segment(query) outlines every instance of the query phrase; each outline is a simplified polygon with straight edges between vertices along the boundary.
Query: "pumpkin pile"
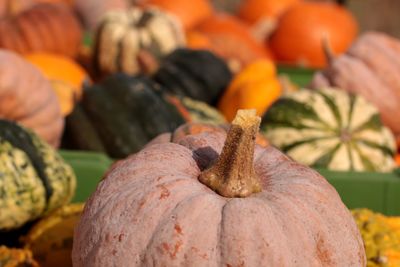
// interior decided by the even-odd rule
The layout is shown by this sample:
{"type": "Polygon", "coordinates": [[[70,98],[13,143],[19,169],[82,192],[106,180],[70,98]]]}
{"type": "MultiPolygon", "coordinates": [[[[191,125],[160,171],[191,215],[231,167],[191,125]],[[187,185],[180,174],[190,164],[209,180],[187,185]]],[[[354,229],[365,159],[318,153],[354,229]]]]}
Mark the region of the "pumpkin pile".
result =
{"type": "Polygon", "coordinates": [[[386,266],[400,264],[397,221],[363,210],[349,211],[334,188],[315,169],[367,172],[391,172],[396,168],[395,155],[400,143],[400,122],[395,115],[400,107],[400,41],[381,33],[371,32],[358,36],[357,21],[340,1],[270,0],[213,1],[208,0],[4,0],[0,2],[0,220],[0,266],[123,266],[203,266],[207,265],[240,266],[386,266]],[[105,154],[117,161],[108,171],[86,204],[70,204],[77,182],[72,169],[54,149],[94,151],[105,154]],[[308,90],[279,75],[279,64],[317,68],[308,90]]]}

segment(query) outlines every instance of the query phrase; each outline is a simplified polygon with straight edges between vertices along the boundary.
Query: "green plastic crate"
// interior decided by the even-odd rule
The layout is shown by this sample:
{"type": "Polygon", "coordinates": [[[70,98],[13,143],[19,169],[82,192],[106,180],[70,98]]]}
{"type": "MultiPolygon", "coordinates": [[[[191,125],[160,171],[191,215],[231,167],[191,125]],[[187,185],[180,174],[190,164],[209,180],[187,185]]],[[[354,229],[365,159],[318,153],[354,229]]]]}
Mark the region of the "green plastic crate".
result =
{"type": "MultiPolygon", "coordinates": [[[[337,172],[320,169],[318,171],[334,186],[339,193],[343,201],[349,209],[358,208],[369,208],[375,211],[390,215],[400,215],[400,178],[395,172],[391,173],[346,172],[337,172]]],[[[113,161],[105,155],[88,152],[60,151],[65,160],[73,167],[78,178],[77,192],[72,202],[84,202],[96,188],[97,184],[111,165],[113,161]]]]}
{"type": "Polygon", "coordinates": [[[301,87],[307,87],[310,83],[314,74],[316,71],[316,69],[306,68],[295,67],[291,66],[279,65],[277,69],[278,70],[278,74],[283,75],[287,75],[293,83],[301,87]]]}

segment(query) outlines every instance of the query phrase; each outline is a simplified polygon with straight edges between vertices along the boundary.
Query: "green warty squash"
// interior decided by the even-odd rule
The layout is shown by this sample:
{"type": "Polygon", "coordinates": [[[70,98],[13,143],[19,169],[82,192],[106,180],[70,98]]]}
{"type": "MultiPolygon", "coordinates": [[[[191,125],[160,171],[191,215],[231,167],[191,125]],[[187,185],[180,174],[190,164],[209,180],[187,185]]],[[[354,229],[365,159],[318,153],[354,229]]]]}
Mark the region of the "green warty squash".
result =
{"type": "Polygon", "coordinates": [[[43,216],[69,202],[75,193],[76,179],[72,168],[64,162],[60,155],[49,145],[32,132],[12,122],[0,119],[0,230],[9,230],[17,228],[28,222],[43,216]]]}

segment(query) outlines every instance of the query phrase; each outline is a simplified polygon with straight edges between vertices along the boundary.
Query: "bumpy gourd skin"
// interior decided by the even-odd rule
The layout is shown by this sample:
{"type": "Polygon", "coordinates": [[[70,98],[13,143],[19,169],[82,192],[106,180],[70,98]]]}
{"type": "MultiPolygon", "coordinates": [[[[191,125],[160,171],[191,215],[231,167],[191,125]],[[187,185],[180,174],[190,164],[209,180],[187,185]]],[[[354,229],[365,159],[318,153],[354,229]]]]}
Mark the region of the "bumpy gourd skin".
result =
{"type": "Polygon", "coordinates": [[[359,209],[351,211],[360,230],[363,239],[367,257],[367,267],[395,267],[400,266],[400,218],[392,217],[386,217],[381,214],[373,212],[367,209],[359,209]]]}
{"type": "Polygon", "coordinates": [[[14,123],[2,120],[0,120],[0,230],[8,230],[17,228],[30,221],[38,218],[69,202],[74,194],[76,186],[76,178],[71,167],[65,163],[61,157],[50,145],[43,141],[32,132],[21,127],[14,123]]]}

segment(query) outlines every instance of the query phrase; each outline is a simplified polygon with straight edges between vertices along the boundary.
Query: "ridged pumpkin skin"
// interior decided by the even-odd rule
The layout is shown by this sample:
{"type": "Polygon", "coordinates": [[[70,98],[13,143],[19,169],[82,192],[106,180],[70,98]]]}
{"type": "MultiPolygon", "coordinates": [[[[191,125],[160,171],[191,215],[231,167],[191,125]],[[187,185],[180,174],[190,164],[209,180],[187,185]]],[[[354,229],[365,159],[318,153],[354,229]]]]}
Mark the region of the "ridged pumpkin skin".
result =
{"type": "Polygon", "coordinates": [[[142,72],[142,67],[139,56],[141,51],[145,51],[149,53],[157,59],[172,52],[176,48],[184,45],[184,36],[180,25],[176,19],[169,15],[155,8],[148,8],[143,10],[138,8],[131,8],[125,11],[115,11],[108,13],[104,18],[99,26],[95,39],[95,65],[100,72],[105,74],[109,73],[122,72],[130,74],[136,74],[142,72]]]}
{"type": "Polygon", "coordinates": [[[196,100],[202,101],[212,105],[216,104],[219,98],[227,87],[232,78],[232,74],[224,60],[209,51],[201,50],[196,50],[181,48],[174,51],[163,58],[157,71],[153,76],[154,80],[163,85],[164,89],[170,93],[182,96],[186,96],[196,100]]]}
{"type": "Polygon", "coordinates": [[[9,17],[5,17],[0,20],[0,47],[22,54],[34,52],[48,52],[60,54],[71,57],[77,56],[82,36],[81,27],[77,18],[71,9],[62,3],[42,3],[33,6],[30,8],[9,17]]]}
{"type": "Polygon", "coordinates": [[[61,107],[61,111],[64,116],[68,115],[72,110],[76,101],[80,99],[82,94],[82,90],[84,83],[89,84],[90,80],[88,73],[79,65],[68,57],[47,53],[33,53],[25,56],[26,59],[40,69],[43,74],[49,79],[56,94],[61,107]]]}
{"type": "Polygon", "coordinates": [[[350,12],[343,7],[333,3],[305,1],[294,6],[282,15],[279,21],[278,26],[269,41],[270,47],[276,59],[282,62],[290,64],[304,65],[310,67],[320,68],[326,66],[326,62],[323,47],[324,38],[326,38],[335,54],[339,54],[345,52],[350,46],[356,37],[358,30],[357,22],[350,12]]]}
{"type": "Polygon", "coordinates": [[[198,180],[202,170],[210,165],[220,153],[226,137],[224,133],[208,132],[185,137],[178,143],[154,144],[125,160],[114,164],[88,201],[75,231],[72,258],[75,267],[132,266],[275,266],[365,266],[366,262],[362,239],[351,215],[332,186],[315,171],[291,160],[273,147],[264,148],[256,147],[254,155],[254,169],[261,182],[262,191],[243,198],[222,197],[198,180]]]}
{"type": "Polygon", "coordinates": [[[372,103],[378,108],[382,116],[382,120],[394,133],[398,138],[400,135],[400,117],[395,115],[400,109],[400,74],[398,70],[400,67],[400,40],[394,38],[382,33],[374,32],[368,32],[359,37],[346,54],[340,56],[332,59],[328,67],[323,71],[316,73],[311,84],[311,88],[318,88],[322,86],[334,86],[339,87],[349,92],[359,94],[372,103]]]}
{"type": "Polygon", "coordinates": [[[32,128],[36,133],[53,146],[58,146],[64,126],[64,122],[56,96],[52,89],[50,82],[42,75],[38,69],[13,52],[2,50],[0,48],[0,118],[16,121],[28,128],[32,128]],[[23,79],[21,74],[24,74],[23,79]]]}
{"type": "Polygon", "coordinates": [[[387,172],[392,171],[395,166],[393,157],[396,148],[394,137],[388,128],[382,125],[378,111],[373,105],[360,96],[350,95],[342,90],[325,88],[317,90],[308,90],[304,89],[286,95],[273,104],[263,117],[262,130],[271,144],[281,149],[294,159],[304,164],[319,168],[325,168],[343,171],[349,170],[387,172]]]}
{"type": "Polygon", "coordinates": [[[219,100],[218,107],[228,120],[232,120],[234,117],[238,109],[249,109],[253,108],[257,110],[257,115],[263,115],[269,106],[278,99],[282,92],[282,88],[278,79],[276,68],[273,62],[269,60],[258,60],[248,65],[237,74],[229,85],[227,89],[219,100]]]}
{"type": "Polygon", "coordinates": [[[28,222],[43,216],[69,202],[75,193],[76,179],[71,167],[64,162],[60,155],[51,147],[33,133],[10,121],[0,120],[0,141],[1,153],[0,170],[1,174],[0,189],[2,193],[0,200],[0,230],[8,230],[15,229],[22,226],[28,222]]]}

